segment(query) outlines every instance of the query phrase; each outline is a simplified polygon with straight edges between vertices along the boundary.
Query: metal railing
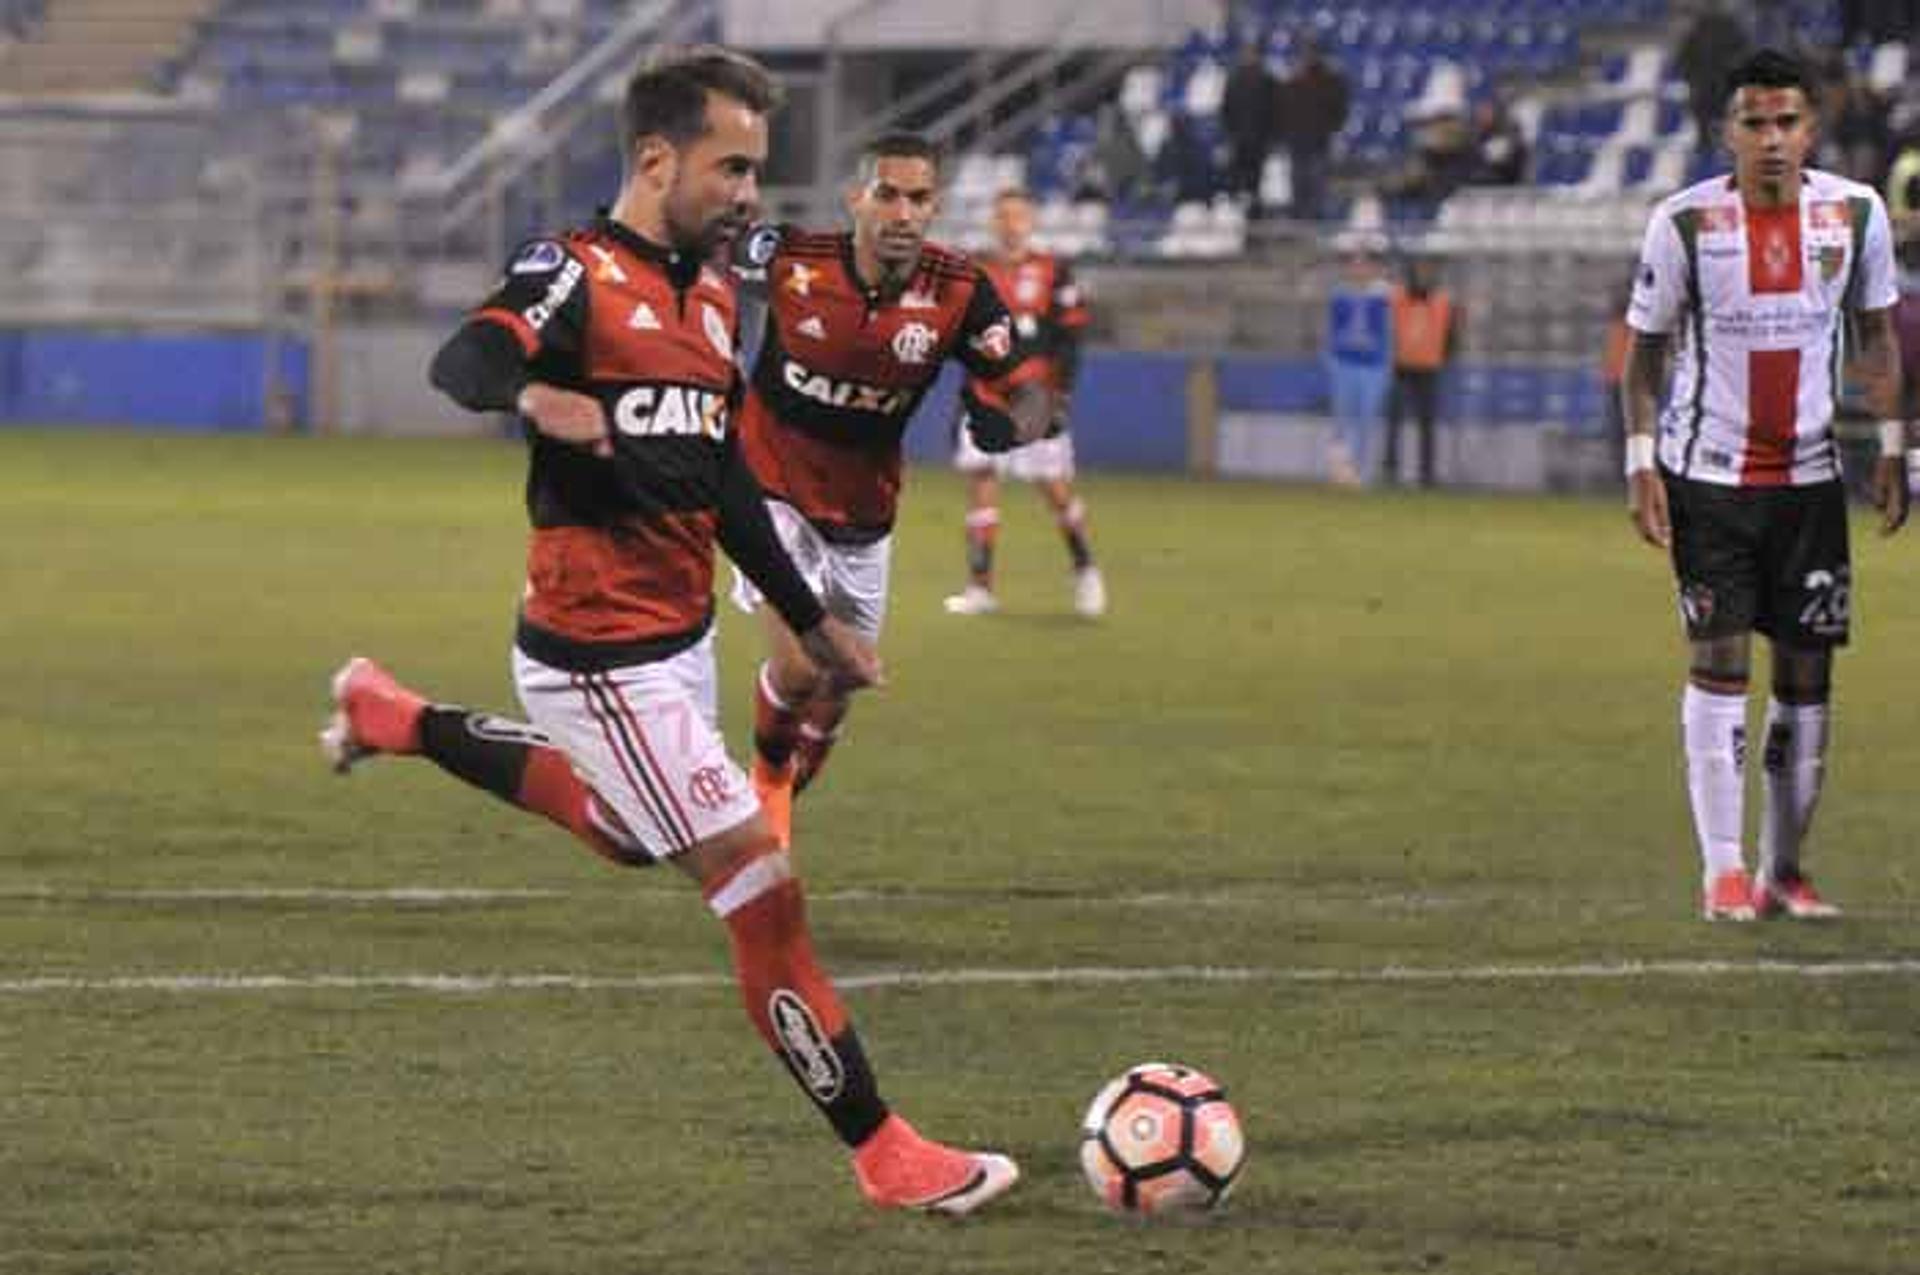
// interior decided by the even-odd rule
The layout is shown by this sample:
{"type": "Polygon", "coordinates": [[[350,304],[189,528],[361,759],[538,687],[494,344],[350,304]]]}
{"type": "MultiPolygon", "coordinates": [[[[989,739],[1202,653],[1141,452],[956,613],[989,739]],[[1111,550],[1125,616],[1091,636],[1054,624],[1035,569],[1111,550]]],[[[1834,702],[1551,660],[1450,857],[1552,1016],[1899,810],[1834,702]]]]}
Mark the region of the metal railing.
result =
{"type": "Polygon", "coordinates": [[[717,22],[714,0],[648,0],[638,5],[601,40],[522,105],[500,118],[477,143],[439,172],[423,180],[406,192],[410,200],[434,210],[443,234],[470,223],[510,185],[551,156],[561,153],[582,126],[605,113],[604,86],[610,76],[622,76],[645,47],[688,42],[717,22]]]}

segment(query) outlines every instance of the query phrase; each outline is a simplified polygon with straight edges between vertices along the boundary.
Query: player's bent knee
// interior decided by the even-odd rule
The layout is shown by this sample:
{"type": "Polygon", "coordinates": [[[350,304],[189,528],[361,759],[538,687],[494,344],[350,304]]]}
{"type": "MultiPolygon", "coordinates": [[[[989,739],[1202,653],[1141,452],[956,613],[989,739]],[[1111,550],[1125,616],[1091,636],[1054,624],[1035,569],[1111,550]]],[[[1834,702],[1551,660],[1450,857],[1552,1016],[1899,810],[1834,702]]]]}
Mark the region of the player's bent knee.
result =
{"type": "MultiPolygon", "coordinates": [[[[674,861],[694,879],[712,902],[716,892],[761,861],[776,858],[785,866],[788,861],[763,813],[757,810],[750,818],[697,843],[674,861]]],[[[775,870],[782,880],[791,874],[790,867],[759,869],[762,873],[775,870]]]]}

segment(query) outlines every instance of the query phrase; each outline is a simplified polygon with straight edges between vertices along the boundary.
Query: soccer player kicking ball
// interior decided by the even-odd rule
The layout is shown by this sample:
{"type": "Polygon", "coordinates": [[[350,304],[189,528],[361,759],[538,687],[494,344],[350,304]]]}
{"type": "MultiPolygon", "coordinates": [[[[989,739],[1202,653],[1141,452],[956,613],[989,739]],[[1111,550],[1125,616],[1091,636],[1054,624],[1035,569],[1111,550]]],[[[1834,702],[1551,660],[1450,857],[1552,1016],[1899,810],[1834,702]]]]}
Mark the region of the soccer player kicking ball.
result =
{"type": "Polygon", "coordinates": [[[1082,290],[1063,259],[1032,247],[1036,216],[1031,198],[1022,188],[1007,188],[996,195],[990,220],[998,251],[981,259],[981,266],[1013,314],[1018,334],[1045,365],[1059,428],[1047,437],[998,456],[982,451],[964,429],[958,432],[955,465],[968,479],[968,508],[964,519],[970,581],[963,591],[944,599],[947,612],[965,615],[990,614],[999,608],[993,589],[993,563],[1000,522],[998,496],[1002,477],[1033,483],[1049,507],[1065,543],[1074,571],[1074,609],[1087,619],[1104,615],[1108,603],[1104,579],[1094,561],[1087,533],[1085,507],[1073,488],[1075,464],[1072,436],[1065,429],[1068,404],[1078,369],[1080,334],[1089,320],[1082,290]]]}
{"type": "Polygon", "coordinates": [[[612,212],[589,226],[521,249],[500,287],[439,351],[433,382],[470,410],[517,410],[531,446],[527,501],[533,529],[512,667],[530,726],[427,701],[369,660],[353,659],[334,678],[335,714],[322,743],[340,769],[374,753],[423,754],[451,774],[561,825],[616,864],[673,863],[692,877],[731,937],[736,975],[753,1024],[850,1149],[859,1188],[876,1205],[966,1214],[1010,1188],[1019,1174],[1010,1158],[955,1150],[923,1138],[886,1106],[846,1009],[814,956],[799,881],[716,730],[712,582],[715,541],[751,576],[829,682],[843,694],[880,678],[872,647],[823,609],[776,538],[731,428],[737,299],[731,282],[705,264],[713,248],[751,216],[777,87],[756,63],[719,49],[696,49],[637,71],[625,95],[625,182],[612,212]]]}
{"type": "Polygon", "coordinates": [[[1815,138],[1816,89],[1801,63],[1764,49],[1737,66],[1728,77],[1723,129],[1735,170],[1680,191],[1657,205],[1648,224],[1628,317],[1634,336],[1625,376],[1626,464],[1632,521],[1646,542],[1670,550],[1692,659],[1681,714],[1689,794],[1705,871],[1703,913],[1710,920],[1835,917],[1802,868],[1801,851],[1820,793],[1828,743],[1833,651],[1848,640],[1851,585],[1846,501],[1832,424],[1847,312],[1854,314],[1873,407],[1885,419],[1872,489],[1887,535],[1903,526],[1909,507],[1905,452],[1915,444],[1899,421],[1899,364],[1891,315],[1896,296],[1889,214],[1872,188],[1803,165],[1815,138]],[[1765,714],[1764,794],[1756,878],[1749,878],[1742,839],[1750,637],[1756,630],[1772,643],[1772,693],[1765,714]],[[1670,337],[1680,332],[1677,370],[1664,411],[1657,406],[1670,337]]]}
{"type": "MultiPolygon", "coordinates": [[[[767,325],[741,418],[741,449],[764,491],[777,533],[828,609],[870,642],[878,642],[887,601],[893,527],[901,484],[902,436],[917,406],[949,357],[958,360],[973,379],[961,390],[970,434],[985,451],[1000,451],[1041,438],[1053,426],[1052,397],[1044,384],[1045,368],[1018,339],[1012,317],[988,278],[968,257],[925,240],[938,206],[939,151],[918,134],[898,133],[880,136],[864,149],[847,200],[853,230],[827,235],[764,225],[740,241],[736,268],[766,288],[767,325]]],[[[734,597],[741,608],[765,613],[770,656],[756,676],[753,783],[783,845],[790,841],[792,797],[818,777],[838,736],[848,697],[828,680],[777,608],[760,608],[760,593],[743,574],[734,597]]]]}

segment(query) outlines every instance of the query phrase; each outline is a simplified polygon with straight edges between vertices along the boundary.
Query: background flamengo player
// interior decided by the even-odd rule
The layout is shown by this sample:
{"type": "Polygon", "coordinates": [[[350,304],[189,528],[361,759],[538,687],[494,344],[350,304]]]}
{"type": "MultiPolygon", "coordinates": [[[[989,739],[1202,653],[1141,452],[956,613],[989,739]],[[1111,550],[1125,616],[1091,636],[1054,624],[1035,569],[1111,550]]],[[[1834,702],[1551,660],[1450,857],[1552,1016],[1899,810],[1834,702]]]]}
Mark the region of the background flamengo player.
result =
{"type": "Polygon", "coordinates": [[[1062,257],[1032,247],[1036,213],[1029,193],[1012,186],[996,194],[990,224],[998,249],[979,261],[1014,316],[1019,335],[1046,365],[1058,429],[1046,438],[998,456],[984,453],[963,430],[956,441],[955,465],[967,476],[968,504],[965,520],[970,584],[945,600],[946,611],[956,614],[987,614],[999,608],[992,584],[994,555],[999,528],[998,488],[1002,477],[1033,483],[1052,512],[1073,566],[1075,610],[1090,619],[1104,614],[1107,604],[1106,587],[1087,540],[1085,507],[1074,489],[1075,461],[1072,437],[1066,428],[1072,391],[1078,374],[1080,337],[1089,320],[1083,289],[1062,257]]]}
{"type": "MultiPolygon", "coordinates": [[[[768,320],[741,419],[742,452],[767,495],[768,509],[780,538],[831,614],[876,643],[885,617],[893,525],[901,483],[902,435],[946,359],[957,359],[972,378],[962,392],[966,429],[985,451],[996,452],[1040,438],[1052,427],[1053,412],[1043,364],[1028,359],[1007,307],[981,269],[965,256],[925,240],[938,204],[938,149],[916,134],[888,134],[868,144],[847,199],[853,229],[828,235],[766,225],[742,237],[735,251],[742,272],[765,287],[768,320]]],[[[735,595],[741,607],[764,614],[770,654],[756,676],[754,785],[783,843],[790,843],[791,796],[820,773],[847,709],[847,694],[826,681],[787,625],[743,576],[735,595]]]]}
{"type": "Polygon", "coordinates": [[[1722,126],[1735,171],[1691,185],[1658,204],[1649,220],[1628,316],[1634,335],[1625,375],[1626,467],[1633,523],[1646,542],[1670,549],[1691,659],[1681,710],[1689,794],[1704,870],[1702,912],[1709,921],[1776,915],[1807,919],[1836,915],[1801,868],[1801,848],[1821,792],[1827,751],[1833,651],[1848,642],[1852,593],[1846,499],[1832,423],[1851,313],[1872,406],[1884,419],[1872,483],[1887,534],[1901,527],[1909,511],[1899,369],[1892,319],[1896,293],[1888,211],[1873,188],[1804,165],[1815,138],[1817,101],[1811,77],[1795,58],[1762,49],[1728,76],[1722,126]],[[1750,635],[1757,630],[1771,640],[1772,692],[1766,711],[1757,879],[1749,877],[1742,837],[1750,635]],[[1669,341],[1678,344],[1678,367],[1663,411],[1658,404],[1669,341]]]}

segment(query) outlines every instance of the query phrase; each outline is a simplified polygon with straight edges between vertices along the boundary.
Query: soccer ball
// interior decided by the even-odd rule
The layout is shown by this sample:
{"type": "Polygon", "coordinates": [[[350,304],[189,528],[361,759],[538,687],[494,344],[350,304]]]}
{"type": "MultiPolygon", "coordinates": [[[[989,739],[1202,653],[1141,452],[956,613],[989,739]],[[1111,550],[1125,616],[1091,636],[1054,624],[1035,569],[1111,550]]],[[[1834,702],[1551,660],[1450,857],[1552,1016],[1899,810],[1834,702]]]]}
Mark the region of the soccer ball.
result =
{"type": "Polygon", "coordinates": [[[1155,1215],[1203,1212],[1224,1201],[1244,1164],[1245,1145],[1239,1120],[1222,1087],[1207,1075],[1179,1064],[1151,1062],[1134,1066],[1102,1088],[1090,1105],[1082,1122],[1081,1163],[1088,1182],[1103,1203],[1116,1212],[1155,1215]]]}

